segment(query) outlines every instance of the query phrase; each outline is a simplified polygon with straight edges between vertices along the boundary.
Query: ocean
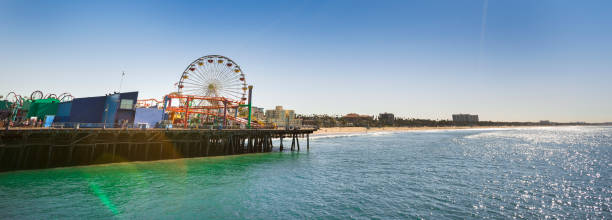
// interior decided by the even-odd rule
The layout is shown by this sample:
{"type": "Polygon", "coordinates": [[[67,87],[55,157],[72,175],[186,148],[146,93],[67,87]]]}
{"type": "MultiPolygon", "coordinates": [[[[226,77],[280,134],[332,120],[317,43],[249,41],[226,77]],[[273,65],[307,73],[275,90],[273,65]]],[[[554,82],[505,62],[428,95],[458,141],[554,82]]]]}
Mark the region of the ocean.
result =
{"type": "Polygon", "coordinates": [[[54,218],[103,219],[309,219],[465,219],[487,218],[500,219],[514,218],[537,219],[612,219],[612,127],[548,127],[420,131],[335,135],[311,137],[310,150],[278,152],[255,154],[147,162],[138,162],[0,173],[0,219],[45,219],[54,218]]]}

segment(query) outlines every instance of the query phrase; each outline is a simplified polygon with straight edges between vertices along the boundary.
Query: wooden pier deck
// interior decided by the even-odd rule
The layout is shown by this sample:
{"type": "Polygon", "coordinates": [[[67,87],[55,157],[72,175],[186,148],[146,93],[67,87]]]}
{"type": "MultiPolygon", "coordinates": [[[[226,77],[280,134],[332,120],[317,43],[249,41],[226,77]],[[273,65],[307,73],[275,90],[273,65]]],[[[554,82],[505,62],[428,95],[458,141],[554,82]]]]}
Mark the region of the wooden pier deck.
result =
{"type": "Polygon", "coordinates": [[[290,150],[300,150],[299,138],[306,138],[306,147],[309,148],[309,134],[313,133],[315,129],[285,130],[268,129],[228,130],[150,129],[145,130],[137,129],[11,129],[0,131],[0,172],[16,170],[34,169],[111,163],[133,161],[146,161],[198,157],[241,154],[249,153],[270,152],[274,149],[272,138],[280,138],[279,150],[284,150],[283,138],[292,138],[290,150]]]}

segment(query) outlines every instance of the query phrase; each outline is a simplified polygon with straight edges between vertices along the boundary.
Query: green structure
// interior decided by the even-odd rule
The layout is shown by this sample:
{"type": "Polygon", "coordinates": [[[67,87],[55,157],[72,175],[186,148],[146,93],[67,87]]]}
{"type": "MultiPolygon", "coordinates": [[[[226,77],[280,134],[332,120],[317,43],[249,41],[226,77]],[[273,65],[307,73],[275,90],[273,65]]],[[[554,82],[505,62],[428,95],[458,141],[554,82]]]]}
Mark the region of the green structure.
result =
{"type": "Polygon", "coordinates": [[[0,100],[0,111],[3,110],[9,110],[9,107],[10,103],[8,101],[4,100],[0,100]]]}
{"type": "MultiPolygon", "coordinates": [[[[25,102],[28,103],[29,103],[29,107],[27,115],[27,118],[36,117],[39,119],[43,119],[48,115],[56,115],[58,107],[60,100],[53,98],[49,98],[45,99],[41,99],[35,100],[31,102],[25,102]]],[[[25,103],[24,104],[25,107],[25,103]]]]}

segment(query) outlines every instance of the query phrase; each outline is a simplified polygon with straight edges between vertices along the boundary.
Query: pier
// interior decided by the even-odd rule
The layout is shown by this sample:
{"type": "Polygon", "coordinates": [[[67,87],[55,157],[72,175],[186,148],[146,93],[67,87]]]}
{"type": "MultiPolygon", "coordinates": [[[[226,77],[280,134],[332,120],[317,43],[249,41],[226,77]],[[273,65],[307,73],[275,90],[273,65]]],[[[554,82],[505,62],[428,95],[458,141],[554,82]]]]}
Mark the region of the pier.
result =
{"type": "Polygon", "coordinates": [[[280,138],[279,150],[284,151],[283,139],[291,138],[291,145],[290,150],[300,150],[299,138],[306,138],[306,149],[309,149],[309,134],[313,133],[314,129],[285,130],[269,129],[233,129],[216,130],[188,129],[46,129],[13,129],[0,131],[0,172],[18,170],[35,169],[100,164],[135,161],[148,161],[185,158],[271,152],[274,147],[272,138],[280,138]]]}

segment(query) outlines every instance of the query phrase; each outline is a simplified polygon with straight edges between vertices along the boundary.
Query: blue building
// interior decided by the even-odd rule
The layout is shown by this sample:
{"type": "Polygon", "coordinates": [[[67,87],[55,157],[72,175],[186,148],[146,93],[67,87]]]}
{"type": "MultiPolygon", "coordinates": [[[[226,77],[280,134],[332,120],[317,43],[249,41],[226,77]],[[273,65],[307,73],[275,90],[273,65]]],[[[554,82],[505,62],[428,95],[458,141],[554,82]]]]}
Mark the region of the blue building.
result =
{"type": "Polygon", "coordinates": [[[69,122],[70,120],[70,115],[72,104],[71,100],[70,102],[65,102],[59,103],[56,115],[55,114],[54,122],[69,122]]]}
{"type": "Polygon", "coordinates": [[[134,124],[138,126],[143,126],[146,128],[152,128],[156,127],[156,125],[162,121],[164,114],[163,110],[162,109],[152,108],[136,108],[136,110],[134,124]]]}
{"type": "Polygon", "coordinates": [[[138,96],[138,92],[129,92],[125,93],[117,93],[104,96],[81,98],[77,98],[73,99],[70,107],[69,118],[68,122],[77,123],[81,123],[85,127],[94,127],[97,125],[87,125],[88,123],[95,124],[105,124],[108,126],[112,127],[119,124],[124,121],[128,123],[133,123],[135,115],[135,106],[138,96]]]}

